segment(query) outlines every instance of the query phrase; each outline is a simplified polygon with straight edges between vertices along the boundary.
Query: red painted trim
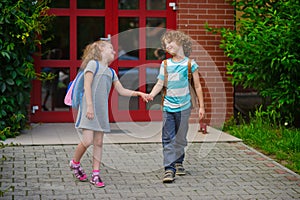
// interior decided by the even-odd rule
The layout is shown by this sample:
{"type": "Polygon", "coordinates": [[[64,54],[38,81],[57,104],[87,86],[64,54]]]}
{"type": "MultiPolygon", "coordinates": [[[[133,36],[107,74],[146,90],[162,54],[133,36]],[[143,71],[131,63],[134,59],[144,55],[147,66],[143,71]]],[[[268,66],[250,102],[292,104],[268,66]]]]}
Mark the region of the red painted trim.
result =
{"type": "MultiPolygon", "coordinates": [[[[105,0],[106,9],[101,10],[95,9],[77,9],[77,1],[70,0],[70,9],[62,8],[64,9],[56,8],[50,9],[49,14],[53,14],[59,16],[69,16],[70,22],[70,60],[42,60],[36,57],[35,62],[36,69],[39,73],[42,67],[50,66],[57,67],[65,67],[70,69],[70,79],[74,79],[77,73],[77,69],[80,65],[81,61],[77,59],[77,16],[105,16],[105,38],[109,33],[112,36],[118,34],[118,17],[138,17],[140,27],[145,27],[147,17],[166,17],[167,24],[169,29],[176,29],[176,11],[173,11],[168,5],[171,0],[167,0],[166,11],[153,11],[146,10],[146,1],[140,0],[140,10],[118,10],[118,0],[105,0]]],[[[146,110],[146,104],[140,97],[139,100],[140,110],[132,111],[124,111],[118,110],[117,101],[118,103],[118,94],[112,91],[109,105],[110,121],[151,121],[161,120],[161,110],[151,111],[146,110]],[[152,119],[148,116],[150,111],[152,119]]],[[[31,94],[31,105],[38,105],[40,109],[33,114],[31,114],[30,122],[73,122],[72,112],[54,112],[48,111],[46,112],[41,110],[41,83],[40,81],[33,81],[33,88],[31,94]]],[[[140,91],[145,92],[146,88],[146,67],[153,67],[153,63],[157,63],[157,67],[159,67],[160,61],[156,61],[146,60],[146,48],[140,48],[139,52],[140,60],[136,61],[114,61],[110,66],[116,70],[118,74],[118,66],[129,67],[139,66],[139,79],[140,91]]],[[[141,47],[146,47],[146,33],[144,29],[140,29],[139,38],[139,43],[141,47]]],[[[112,42],[117,52],[118,40],[111,41],[112,42]]]]}

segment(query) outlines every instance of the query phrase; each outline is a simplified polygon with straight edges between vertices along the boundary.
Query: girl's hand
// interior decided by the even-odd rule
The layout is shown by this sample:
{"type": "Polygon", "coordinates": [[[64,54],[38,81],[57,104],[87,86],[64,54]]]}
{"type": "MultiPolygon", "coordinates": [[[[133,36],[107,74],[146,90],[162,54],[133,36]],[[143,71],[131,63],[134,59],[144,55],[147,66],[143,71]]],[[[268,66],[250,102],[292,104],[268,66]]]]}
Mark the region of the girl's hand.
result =
{"type": "Polygon", "coordinates": [[[88,106],[87,107],[87,111],[86,115],[87,119],[91,120],[94,119],[94,110],[92,105],[88,106]]]}

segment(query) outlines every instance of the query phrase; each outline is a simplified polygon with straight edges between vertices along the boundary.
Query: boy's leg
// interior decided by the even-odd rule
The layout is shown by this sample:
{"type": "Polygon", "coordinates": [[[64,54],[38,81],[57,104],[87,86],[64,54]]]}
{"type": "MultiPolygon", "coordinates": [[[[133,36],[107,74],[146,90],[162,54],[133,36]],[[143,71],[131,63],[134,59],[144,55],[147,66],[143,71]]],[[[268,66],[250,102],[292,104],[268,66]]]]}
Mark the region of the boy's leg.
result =
{"type": "Polygon", "coordinates": [[[181,112],[176,113],[176,138],[175,142],[176,160],[174,164],[176,169],[176,174],[179,175],[185,175],[185,171],[182,165],[185,155],[185,148],[187,145],[187,135],[189,124],[189,119],[191,111],[191,109],[188,109],[181,112]]]}
{"type": "Polygon", "coordinates": [[[174,148],[175,138],[175,130],[176,132],[175,125],[175,119],[173,115],[173,113],[165,112],[163,114],[163,124],[162,135],[163,155],[163,164],[165,168],[165,170],[171,170],[175,172],[175,169],[174,162],[176,159],[176,153],[174,148]]]}

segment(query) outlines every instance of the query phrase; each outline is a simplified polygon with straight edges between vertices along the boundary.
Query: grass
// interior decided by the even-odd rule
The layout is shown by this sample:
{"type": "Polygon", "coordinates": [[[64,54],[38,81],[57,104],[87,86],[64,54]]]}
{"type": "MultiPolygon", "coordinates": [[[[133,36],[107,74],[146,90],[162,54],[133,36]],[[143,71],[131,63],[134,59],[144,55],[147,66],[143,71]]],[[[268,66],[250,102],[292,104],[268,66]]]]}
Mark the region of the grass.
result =
{"type": "Polygon", "coordinates": [[[230,134],[243,140],[244,143],[254,148],[295,172],[300,174],[300,129],[298,129],[286,126],[274,125],[276,124],[275,120],[266,113],[259,112],[257,111],[254,116],[250,116],[250,122],[246,122],[242,120],[239,125],[236,124],[236,120],[232,119],[227,122],[224,127],[224,131],[230,134]]]}

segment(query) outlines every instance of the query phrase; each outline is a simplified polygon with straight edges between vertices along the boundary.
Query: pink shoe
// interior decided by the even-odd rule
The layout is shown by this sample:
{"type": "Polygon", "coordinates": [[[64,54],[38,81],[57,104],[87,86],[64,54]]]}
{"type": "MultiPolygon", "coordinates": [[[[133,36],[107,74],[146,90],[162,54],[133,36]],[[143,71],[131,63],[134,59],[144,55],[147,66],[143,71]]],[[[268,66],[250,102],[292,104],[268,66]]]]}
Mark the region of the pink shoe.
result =
{"type": "Polygon", "coordinates": [[[87,176],[86,174],[80,165],[79,163],[79,165],[75,165],[72,160],[71,160],[69,165],[71,170],[73,170],[74,174],[77,180],[78,179],[80,181],[85,181],[87,180],[87,176]]]}
{"type": "Polygon", "coordinates": [[[94,185],[95,187],[100,188],[105,187],[104,181],[103,183],[99,175],[92,175],[92,177],[90,181],[90,183],[94,185]]]}

